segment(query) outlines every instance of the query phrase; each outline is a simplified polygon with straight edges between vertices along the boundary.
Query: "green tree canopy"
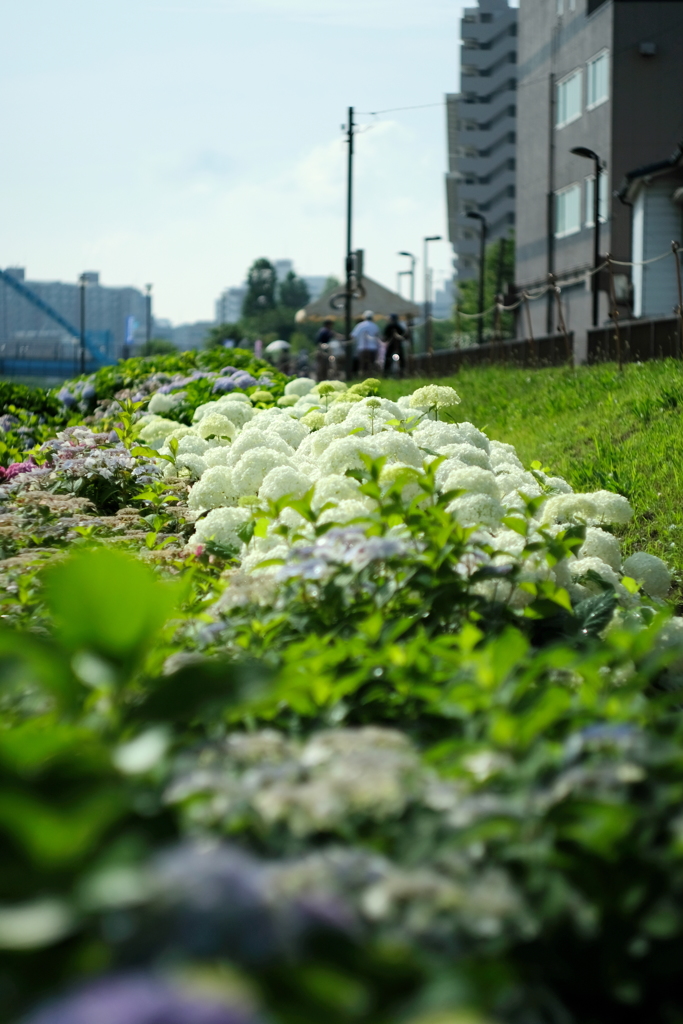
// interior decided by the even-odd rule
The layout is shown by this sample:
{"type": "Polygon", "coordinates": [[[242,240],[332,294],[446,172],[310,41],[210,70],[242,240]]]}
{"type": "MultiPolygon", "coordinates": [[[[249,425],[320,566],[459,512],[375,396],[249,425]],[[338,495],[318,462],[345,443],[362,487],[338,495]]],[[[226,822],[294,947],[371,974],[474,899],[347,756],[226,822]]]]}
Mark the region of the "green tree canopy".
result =
{"type": "MultiPolygon", "coordinates": [[[[490,309],[495,303],[495,298],[498,287],[504,295],[510,284],[514,282],[515,266],[515,245],[513,236],[495,241],[486,246],[485,261],[484,292],[484,310],[490,309]]],[[[478,273],[476,277],[459,283],[457,289],[458,295],[457,306],[463,313],[474,314],[479,311],[479,278],[478,273]]],[[[513,322],[512,316],[504,314],[501,319],[501,327],[503,334],[510,334],[513,322]]],[[[460,331],[472,334],[476,334],[476,320],[463,321],[460,325],[460,331]]],[[[485,335],[489,337],[495,326],[493,312],[484,321],[485,335]]]]}
{"type": "Polygon", "coordinates": [[[306,282],[290,270],[286,277],[279,287],[279,304],[284,307],[292,309],[298,310],[306,306],[310,299],[310,293],[306,282]]]}
{"type": "Polygon", "coordinates": [[[205,344],[205,348],[213,348],[221,345],[227,340],[231,340],[237,343],[242,340],[244,336],[244,332],[238,324],[223,323],[211,328],[208,333],[205,344]]]}
{"type": "Polygon", "coordinates": [[[242,312],[245,317],[255,316],[262,312],[275,308],[276,304],[276,290],[277,280],[275,268],[269,260],[264,258],[255,260],[248,272],[247,283],[247,292],[244,302],[242,312]]]}

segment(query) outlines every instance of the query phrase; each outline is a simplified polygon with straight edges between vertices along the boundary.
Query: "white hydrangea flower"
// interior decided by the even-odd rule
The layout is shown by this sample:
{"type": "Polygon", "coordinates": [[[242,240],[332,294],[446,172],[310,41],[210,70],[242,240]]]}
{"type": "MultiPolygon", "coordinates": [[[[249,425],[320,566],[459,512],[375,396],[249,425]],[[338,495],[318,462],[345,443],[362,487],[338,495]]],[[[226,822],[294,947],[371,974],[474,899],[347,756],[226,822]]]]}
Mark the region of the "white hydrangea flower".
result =
{"type": "Polygon", "coordinates": [[[604,592],[598,584],[587,578],[588,573],[594,573],[607,584],[613,587],[619,598],[629,598],[628,593],[622,585],[619,577],[611,567],[601,559],[596,557],[586,557],[575,560],[569,560],[568,566],[571,577],[574,582],[580,584],[591,595],[597,596],[604,592]]]}
{"type": "Polygon", "coordinates": [[[367,504],[360,500],[343,500],[335,507],[327,510],[321,514],[318,521],[320,524],[331,523],[336,523],[343,524],[360,517],[367,517],[371,510],[367,507],[371,502],[367,504]]]}
{"type": "Polygon", "coordinates": [[[164,394],[156,392],[150,400],[148,407],[149,412],[161,416],[172,411],[178,405],[182,403],[184,397],[184,393],[164,394]]]}
{"type": "Polygon", "coordinates": [[[498,501],[500,497],[500,491],[496,477],[491,471],[484,470],[476,466],[460,466],[449,473],[444,482],[444,490],[446,491],[462,489],[477,494],[485,494],[498,501]]]}
{"type": "Polygon", "coordinates": [[[162,447],[167,437],[178,428],[177,422],[154,416],[148,421],[139,434],[139,438],[147,445],[151,448],[158,450],[162,447]]]}
{"type": "Polygon", "coordinates": [[[654,647],[654,651],[659,654],[674,648],[680,652],[679,657],[670,665],[668,675],[677,677],[676,681],[680,683],[680,676],[683,671],[683,618],[675,616],[665,623],[657,636],[654,647]]]}
{"type": "Polygon", "coordinates": [[[598,510],[593,500],[593,495],[579,493],[560,495],[549,498],[543,505],[539,514],[540,521],[546,524],[560,523],[595,523],[598,518],[598,510]]]}
{"type": "MultiPolygon", "coordinates": [[[[489,536],[486,542],[497,552],[511,555],[515,557],[520,557],[527,542],[525,538],[514,530],[506,529],[502,529],[489,536]]],[[[483,543],[480,539],[478,542],[483,543]]]]}
{"type": "Polygon", "coordinates": [[[332,441],[325,453],[325,464],[329,473],[343,475],[347,470],[365,468],[360,455],[361,453],[370,454],[369,444],[364,443],[365,439],[357,436],[349,436],[332,441]]]}
{"type": "Polygon", "coordinates": [[[447,386],[433,385],[428,385],[416,390],[410,398],[409,408],[429,411],[454,408],[461,401],[455,389],[447,386]]]}
{"type": "Polygon", "coordinates": [[[502,472],[498,470],[496,474],[501,493],[512,502],[517,495],[524,495],[529,498],[541,497],[543,491],[540,485],[532,473],[512,467],[513,472],[502,472]]]}
{"type": "Polygon", "coordinates": [[[202,456],[206,453],[210,446],[204,438],[196,434],[188,433],[178,441],[178,454],[192,454],[202,456]]]}
{"type": "Polygon", "coordinates": [[[268,436],[275,434],[283,440],[295,451],[304,439],[310,432],[309,427],[304,423],[289,416],[283,416],[276,420],[272,421],[268,426],[266,433],[268,436]]]}
{"type": "Polygon", "coordinates": [[[213,448],[209,448],[202,457],[206,467],[209,468],[216,466],[231,466],[234,461],[232,450],[229,446],[217,446],[213,448]]]}
{"type": "Polygon", "coordinates": [[[266,431],[265,432],[255,428],[251,428],[241,432],[231,446],[231,450],[235,461],[248,451],[258,448],[266,448],[279,453],[287,460],[294,455],[294,450],[279,435],[266,431]]]}
{"type": "Polygon", "coordinates": [[[325,425],[340,424],[346,419],[353,406],[352,402],[347,402],[335,401],[325,414],[325,425]]]}
{"type": "Polygon", "coordinates": [[[174,467],[172,463],[167,463],[168,470],[165,470],[165,475],[172,476],[177,474],[182,475],[181,471],[187,470],[194,479],[200,479],[206,470],[206,464],[202,456],[191,453],[178,455],[174,467]]]}
{"type": "Polygon", "coordinates": [[[501,464],[511,464],[520,469],[524,468],[516,453],[515,447],[509,444],[497,441],[490,441],[490,458],[493,469],[497,469],[501,464]]]}
{"type": "Polygon", "coordinates": [[[221,399],[215,403],[210,403],[216,407],[213,411],[217,412],[227,417],[238,429],[243,427],[253,419],[256,414],[247,398],[247,403],[239,402],[235,401],[236,396],[230,400],[226,399],[221,399]]]}
{"type": "Polygon", "coordinates": [[[266,476],[271,470],[284,465],[291,466],[290,460],[277,451],[270,448],[258,447],[244,453],[232,470],[233,483],[239,495],[244,496],[257,494],[266,476]]]}
{"type": "Polygon", "coordinates": [[[331,442],[338,439],[348,437],[349,431],[343,423],[326,426],[315,432],[309,434],[301,443],[297,451],[298,455],[303,458],[309,458],[316,461],[322,454],[326,452],[331,442]]]}
{"type": "Polygon", "coordinates": [[[310,378],[302,377],[291,381],[286,384],[284,390],[285,395],[292,395],[303,396],[309,393],[316,386],[316,382],[310,378]]]}
{"type": "Polygon", "coordinates": [[[493,467],[490,459],[484,450],[469,443],[442,445],[437,449],[439,456],[445,456],[449,459],[456,459],[466,465],[476,465],[483,469],[491,470],[493,467]]]}
{"type": "Polygon", "coordinates": [[[242,543],[238,532],[250,521],[252,514],[248,509],[240,508],[222,508],[215,508],[205,517],[196,524],[195,531],[188,545],[192,549],[212,542],[222,547],[236,552],[240,550],[242,543]]]}
{"type": "Polygon", "coordinates": [[[599,528],[589,526],[586,530],[586,538],[577,556],[581,558],[592,557],[597,557],[610,566],[615,572],[619,572],[621,565],[621,552],[619,542],[616,537],[599,528]]]}
{"type": "Polygon", "coordinates": [[[417,481],[418,476],[421,475],[414,467],[405,463],[398,462],[390,463],[384,465],[380,474],[380,484],[389,487],[406,471],[408,471],[412,479],[404,485],[401,491],[402,501],[409,502],[422,493],[424,494],[417,481]]]}
{"type": "Polygon", "coordinates": [[[551,493],[558,494],[570,494],[574,493],[572,487],[567,481],[560,477],[555,477],[545,476],[545,483],[551,493]]]}
{"type": "Polygon", "coordinates": [[[235,488],[231,468],[219,465],[205,470],[200,480],[191,488],[188,499],[188,507],[193,510],[202,510],[236,505],[240,493],[235,488]]]}
{"type": "Polygon", "coordinates": [[[454,444],[467,444],[480,448],[488,455],[489,449],[488,439],[469,422],[454,424],[430,421],[423,421],[417,428],[413,435],[418,445],[437,451],[446,446],[454,444]]]}
{"type": "Polygon", "coordinates": [[[319,396],[321,387],[324,389],[324,394],[328,394],[345,392],[347,390],[347,386],[344,382],[332,380],[334,381],[323,381],[315,385],[311,392],[312,395],[319,396]]]}
{"type": "Polygon", "coordinates": [[[626,525],[633,516],[633,511],[627,499],[622,495],[603,490],[599,490],[591,495],[592,500],[597,508],[599,521],[608,524],[626,525]]]}
{"type": "Polygon", "coordinates": [[[453,515],[462,526],[467,527],[482,525],[492,527],[498,527],[505,513],[503,505],[494,497],[485,493],[471,493],[456,498],[447,506],[447,510],[453,515]]]}
{"type": "Polygon", "coordinates": [[[265,478],[259,490],[259,498],[271,501],[276,501],[287,495],[296,500],[301,498],[312,487],[312,482],[293,468],[280,466],[270,471],[265,478]]]}
{"type": "Polygon", "coordinates": [[[317,512],[329,502],[339,503],[346,500],[354,500],[360,497],[359,492],[360,484],[354,479],[343,475],[331,474],[320,478],[316,483],[312,503],[313,510],[317,512]]]}
{"type": "Polygon", "coordinates": [[[219,413],[214,412],[207,415],[202,418],[198,425],[198,432],[200,436],[205,439],[214,436],[224,438],[230,438],[234,437],[236,430],[235,424],[230,421],[227,417],[219,413]]]}
{"type": "Polygon", "coordinates": [[[410,435],[393,430],[387,430],[376,435],[371,439],[371,443],[378,456],[386,456],[389,460],[407,464],[417,469],[423,469],[423,454],[414,440],[410,435]]]}
{"type": "Polygon", "coordinates": [[[219,402],[215,401],[210,401],[210,402],[199,405],[195,411],[193,418],[193,423],[197,423],[207,414],[218,411],[217,407],[219,402]]]}
{"type": "Polygon", "coordinates": [[[240,567],[243,572],[255,575],[266,575],[275,574],[279,568],[279,565],[262,565],[262,563],[277,559],[285,560],[289,552],[289,547],[280,540],[280,544],[273,544],[273,546],[266,550],[260,548],[256,550],[252,550],[242,559],[240,567]]]}
{"type": "Polygon", "coordinates": [[[640,583],[647,594],[652,598],[665,599],[670,589],[672,580],[671,575],[665,563],[659,557],[643,552],[636,552],[624,561],[623,569],[625,574],[640,583]]]}

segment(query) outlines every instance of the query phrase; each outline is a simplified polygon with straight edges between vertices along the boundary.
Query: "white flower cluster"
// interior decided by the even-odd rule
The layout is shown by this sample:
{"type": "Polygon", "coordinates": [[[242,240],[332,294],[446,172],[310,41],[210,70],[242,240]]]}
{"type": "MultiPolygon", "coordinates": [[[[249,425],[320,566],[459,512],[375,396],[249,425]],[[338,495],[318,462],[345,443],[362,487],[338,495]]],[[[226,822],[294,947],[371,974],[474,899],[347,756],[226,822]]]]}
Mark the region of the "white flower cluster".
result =
{"type": "MultiPolygon", "coordinates": [[[[665,598],[672,580],[662,560],[641,552],[623,562],[619,543],[609,530],[628,522],[633,513],[627,499],[613,492],[575,493],[567,482],[538,470],[526,471],[511,444],[493,441],[469,422],[452,423],[439,418],[439,410],[453,410],[460,398],[452,388],[430,384],[395,402],[372,396],[367,383],[348,388],[337,381],[316,385],[306,378],[288,382],[280,405],[258,411],[244,394],[232,393],[197,408],[192,428],[157,417],[148,418],[141,433],[142,439],[160,438],[160,454],[170,456],[175,447],[175,465],[165,463],[167,473],[181,473],[196,479],[188,497],[191,510],[209,514],[199,520],[189,546],[192,551],[211,542],[236,550],[245,572],[278,572],[277,560],[288,561],[292,545],[303,549],[294,561],[313,570],[311,559],[329,561],[325,552],[306,555],[304,549],[315,541],[310,525],[294,508],[286,507],[245,545],[239,538],[247,523],[284,499],[300,500],[308,494],[312,509],[321,522],[356,528],[376,510],[376,501],[361,493],[359,482],[346,473],[363,469],[366,459],[385,459],[379,485],[388,488],[400,481],[406,503],[421,495],[420,480],[430,463],[439,458],[435,484],[450,499],[447,508],[462,527],[477,528],[472,540],[481,547],[493,549],[492,566],[517,563],[522,583],[551,580],[567,589],[574,603],[612,586],[627,604],[628,592],[621,583],[622,576],[632,576],[651,598],[665,598]],[[536,499],[529,541],[542,541],[541,531],[554,535],[576,524],[586,527],[586,539],[580,550],[551,569],[542,555],[524,558],[525,539],[502,521],[510,515],[527,515],[530,499],[536,499]],[[282,526],[289,528],[290,540],[284,539],[282,526]]],[[[533,598],[503,578],[474,584],[486,595],[522,606],[533,598]]]]}

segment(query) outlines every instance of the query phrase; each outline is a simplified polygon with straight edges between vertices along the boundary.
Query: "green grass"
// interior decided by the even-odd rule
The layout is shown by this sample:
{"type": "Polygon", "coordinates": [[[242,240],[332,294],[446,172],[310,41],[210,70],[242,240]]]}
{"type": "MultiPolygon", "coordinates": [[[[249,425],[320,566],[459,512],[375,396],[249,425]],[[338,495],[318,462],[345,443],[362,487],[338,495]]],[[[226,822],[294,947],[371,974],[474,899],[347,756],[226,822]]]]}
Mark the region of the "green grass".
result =
{"type": "MultiPolygon", "coordinates": [[[[646,550],[665,559],[683,579],[683,363],[668,361],[627,365],[621,374],[614,364],[572,369],[514,370],[495,367],[463,369],[458,375],[438,382],[454,386],[461,397],[458,419],[471,421],[492,438],[513,444],[526,466],[537,458],[555,474],[565,477],[577,491],[614,490],[628,496],[636,512],[631,525],[623,531],[624,551],[646,550]]],[[[394,399],[432,381],[413,380],[384,382],[381,394],[394,399]]]]}

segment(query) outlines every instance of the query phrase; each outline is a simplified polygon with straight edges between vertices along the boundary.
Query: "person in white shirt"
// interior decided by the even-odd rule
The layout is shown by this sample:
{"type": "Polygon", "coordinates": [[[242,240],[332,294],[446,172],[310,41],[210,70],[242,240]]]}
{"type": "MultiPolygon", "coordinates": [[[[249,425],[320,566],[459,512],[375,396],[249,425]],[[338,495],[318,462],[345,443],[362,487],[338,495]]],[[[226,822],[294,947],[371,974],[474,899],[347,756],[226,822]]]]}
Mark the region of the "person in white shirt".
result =
{"type": "Polygon", "coordinates": [[[374,322],[374,313],[369,310],[364,313],[363,319],[354,329],[351,336],[355,342],[355,350],[359,360],[361,374],[368,373],[376,362],[379,348],[380,334],[379,328],[374,322]]]}

